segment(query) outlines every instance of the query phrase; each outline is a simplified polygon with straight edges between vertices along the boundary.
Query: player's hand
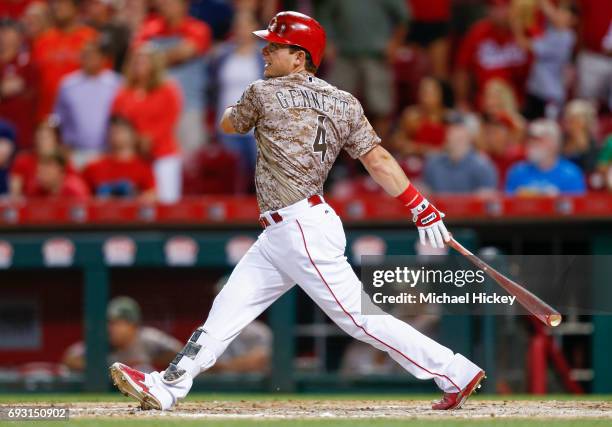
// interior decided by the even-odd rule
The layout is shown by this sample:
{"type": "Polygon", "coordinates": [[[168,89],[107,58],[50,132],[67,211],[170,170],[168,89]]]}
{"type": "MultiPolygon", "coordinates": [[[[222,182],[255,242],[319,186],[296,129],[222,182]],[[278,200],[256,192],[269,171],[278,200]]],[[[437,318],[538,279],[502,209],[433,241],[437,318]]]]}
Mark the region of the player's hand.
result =
{"type": "Polygon", "coordinates": [[[421,244],[426,245],[428,239],[430,244],[434,248],[444,248],[444,242],[448,242],[451,238],[442,220],[444,214],[434,207],[413,185],[409,183],[407,188],[400,194],[396,198],[406,206],[411,212],[413,216],[413,220],[418,230],[421,244]]]}
{"type": "Polygon", "coordinates": [[[421,244],[426,245],[428,240],[432,247],[436,248],[440,248],[444,247],[444,242],[450,241],[450,236],[442,220],[445,215],[432,205],[427,199],[423,198],[423,200],[410,210],[413,215],[413,220],[418,230],[421,244]]]}

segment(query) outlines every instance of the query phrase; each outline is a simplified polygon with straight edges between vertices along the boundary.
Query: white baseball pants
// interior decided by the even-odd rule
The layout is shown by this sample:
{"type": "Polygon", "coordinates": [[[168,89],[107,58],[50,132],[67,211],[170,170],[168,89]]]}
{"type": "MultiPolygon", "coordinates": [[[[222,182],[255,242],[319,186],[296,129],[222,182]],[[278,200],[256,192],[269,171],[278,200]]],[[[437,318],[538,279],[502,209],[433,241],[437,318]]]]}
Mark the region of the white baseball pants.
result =
{"type": "Polygon", "coordinates": [[[278,211],[284,220],[276,224],[265,214],[272,225],[266,228],[235,268],[226,284],[215,300],[197,342],[201,349],[194,359],[183,357],[179,366],[190,374],[173,384],[164,384],[174,399],[184,397],[191,386],[192,377],[213,365],[216,359],[240,332],[278,298],[297,283],[338,326],[352,336],[386,352],[405,369],[419,379],[433,379],[444,392],[456,392],[465,387],[481,369],[461,355],[457,354],[417,331],[409,325],[389,315],[361,315],[361,283],[344,255],[346,240],[341,221],[331,207],[324,203],[310,208],[308,201],[304,200],[278,211]]]}

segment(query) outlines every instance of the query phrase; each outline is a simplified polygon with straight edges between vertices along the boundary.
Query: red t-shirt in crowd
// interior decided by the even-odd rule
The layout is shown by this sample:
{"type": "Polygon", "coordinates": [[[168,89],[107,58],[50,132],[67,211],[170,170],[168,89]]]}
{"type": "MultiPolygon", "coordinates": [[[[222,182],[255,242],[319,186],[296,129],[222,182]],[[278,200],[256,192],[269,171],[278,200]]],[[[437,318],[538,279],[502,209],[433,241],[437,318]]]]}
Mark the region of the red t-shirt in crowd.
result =
{"type": "Polygon", "coordinates": [[[14,125],[17,131],[17,146],[21,149],[32,146],[32,139],[35,122],[33,114],[35,107],[35,101],[36,93],[35,89],[36,77],[33,66],[30,59],[30,55],[26,52],[22,52],[15,57],[11,62],[5,63],[0,63],[0,82],[12,79],[18,79],[22,81],[23,89],[19,92],[12,96],[3,97],[0,100],[0,116],[14,125]]]}
{"type": "Polygon", "coordinates": [[[74,173],[65,175],[63,182],[57,194],[52,194],[41,188],[39,184],[37,183],[26,190],[25,195],[28,197],[50,197],[71,198],[86,199],[91,195],[87,185],[80,176],[74,173]]]}
{"type": "Polygon", "coordinates": [[[420,144],[429,145],[433,147],[440,147],[444,144],[446,135],[446,126],[442,123],[424,119],[422,119],[414,133],[411,139],[420,144]]]}
{"type": "Polygon", "coordinates": [[[135,191],[136,195],[149,190],[154,189],[155,185],[152,169],[149,163],[136,156],[127,160],[118,159],[109,155],[101,158],[87,165],[82,174],[83,178],[87,183],[93,193],[97,193],[104,186],[113,186],[119,184],[125,184],[135,191]]]}
{"type": "Polygon", "coordinates": [[[514,88],[519,100],[523,97],[531,60],[530,55],[516,43],[511,30],[498,28],[489,19],[483,19],[472,27],[461,44],[457,59],[458,68],[468,71],[476,81],[477,87],[477,99],[480,103],[482,91],[487,81],[496,78],[500,78],[508,82],[514,88]]]}
{"type": "Polygon", "coordinates": [[[437,22],[450,20],[451,12],[451,0],[407,0],[409,8],[411,12],[414,21],[425,22],[437,22]]]}
{"type": "Polygon", "coordinates": [[[54,28],[46,32],[34,41],[32,49],[32,59],[37,68],[39,76],[39,102],[36,116],[39,121],[44,119],[52,111],[60,81],[67,74],[78,69],[80,65],[80,53],[85,44],[94,39],[97,34],[94,29],[84,26],[79,26],[67,32],[54,28]]]}
{"type": "MultiPolygon", "coordinates": [[[[26,192],[30,189],[34,188],[36,181],[36,173],[38,165],[38,156],[32,151],[24,151],[17,154],[11,168],[10,173],[11,176],[15,176],[21,178],[23,185],[23,191],[26,192]]],[[[75,174],[76,172],[72,164],[68,163],[66,166],[66,174],[75,174]]]]}
{"type": "Polygon", "coordinates": [[[165,19],[161,17],[155,17],[151,18],[144,23],[139,30],[134,40],[135,46],[155,38],[162,38],[177,37],[187,39],[196,46],[198,54],[202,54],[208,50],[212,42],[212,33],[209,26],[203,22],[187,15],[176,27],[170,27],[165,19]]]}
{"type": "Polygon", "coordinates": [[[23,13],[28,6],[32,3],[38,0],[0,0],[0,18],[10,18],[14,20],[20,19],[23,13]]]}
{"type": "Polygon", "coordinates": [[[604,38],[608,36],[612,37],[612,7],[612,1],[608,0],[579,0],[580,12],[580,21],[581,37],[583,45],[588,49],[592,51],[602,53],[604,52],[603,45],[604,38]]]}
{"type": "Polygon", "coordinates": [[[179,153],[179,147],[175,137],[175,131],[182,106],[182,101],[180,91],[172,81],[168,80],[148,93],[143,90],[124,86],[119,91],[115,99],[112,110],[114,114],[120,115],[131,121],[139,133],[150,140],[151,155],[154,159],[179,153]]]}
{"type": "Polygon", "coordinates": [[[233,152],[218,144],[212,144],[197,153],[188,161],[184,171],[184,193],[188,195],[211,194],[231,194],[236,192],[239,184],[237,173],[239,166],[239,162],[237,157],[233,152]]]}

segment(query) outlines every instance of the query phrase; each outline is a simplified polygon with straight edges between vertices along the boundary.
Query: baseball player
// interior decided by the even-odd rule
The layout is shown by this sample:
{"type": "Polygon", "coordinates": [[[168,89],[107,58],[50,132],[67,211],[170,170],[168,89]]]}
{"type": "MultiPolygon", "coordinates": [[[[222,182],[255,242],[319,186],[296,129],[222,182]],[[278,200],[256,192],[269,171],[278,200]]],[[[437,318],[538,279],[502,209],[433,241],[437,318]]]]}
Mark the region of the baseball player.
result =
{"type": "Polygon", "coordinates": [[[235,337],[270,305],[297,283],[339,327],[354,337],[384,351],[405,369],[419,379],[433,379],[444,393],[441,400],[433,404],[433,409],[458,409],[479,385],[485,375],[483,370],[463,356],[455,353],[390,315],[362,315],[361,310],[361,283],[344,256],[346,241],[341,220],[322,197],[323,184],[341,148],[361,161],[374,180],[408,209],[418,229],[421,242],[440,248],[450,237],[442,221],[443,214],[427,201],[411,183],[393,158],[383,147],[355,97],[314,76],[323,56],[326,38],[324,30],[314,19],[296,12],[281,12],[272,19],[267,29],[253,32],[268,43],[262,52],[265,63],[264,80],[258,80],[247,87],[239,102],[225,111],[220,125],[226,133],[245,133],[254,128],[258,149],[256,176],[257,197],[261,213],[259,220],[264,230],[233,271],[226,285],[216,298],[206,321],[192,336],[165,371],[146,374],[119,363],[110,367],[112,379],[121,392],[138,400],[143,409],[168,410],[188,394],[195,376],[211,367],[235,337]]]}

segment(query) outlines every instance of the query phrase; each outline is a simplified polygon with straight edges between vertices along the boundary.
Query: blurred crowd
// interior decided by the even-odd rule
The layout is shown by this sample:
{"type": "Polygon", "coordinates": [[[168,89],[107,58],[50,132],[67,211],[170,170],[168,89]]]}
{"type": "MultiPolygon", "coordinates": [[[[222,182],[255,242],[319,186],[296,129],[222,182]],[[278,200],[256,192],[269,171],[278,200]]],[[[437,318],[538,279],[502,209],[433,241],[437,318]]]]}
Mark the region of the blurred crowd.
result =
{"type": "MultiPolygon", "coordinates": [[[[318,18],[328,33],[327,55],[318,75],[359,97],[369,119],[412,180],[434,193],[546,195],[612,191],[612,1],[596,0],[1,0],[0,13],[0,193],[10,197],[134,197],[149,201],[174,202],[184,195],[252,193],[256,153],[254,135],[223,135],[217,121],[224,108],[236,102],[248,84],[262,76],[261,44],[250,32],[263,27],[278,10],[298,10],[318,18]]],[[[338,198],[381,192],[357,164],[342,154],[330,175],[327,191],[338,198]]]]}

